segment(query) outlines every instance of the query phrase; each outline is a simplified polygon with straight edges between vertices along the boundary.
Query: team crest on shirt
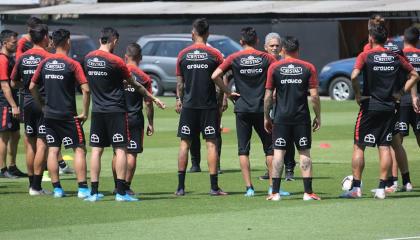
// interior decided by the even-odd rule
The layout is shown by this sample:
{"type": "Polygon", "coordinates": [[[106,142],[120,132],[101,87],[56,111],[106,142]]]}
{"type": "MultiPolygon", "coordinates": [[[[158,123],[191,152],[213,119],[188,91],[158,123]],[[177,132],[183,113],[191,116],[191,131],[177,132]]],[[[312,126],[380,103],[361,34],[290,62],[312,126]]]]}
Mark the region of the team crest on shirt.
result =
{"type": "Polygon", "coordinates": [[[420,63],[420,56],[417,54],[415,53],[411,55],[407,55],[407,57],[410,62],[410,63],[415,64],[416,64],[420,63]]]}
{"type": "Polygon", "coordinates": [[[39,57],[30,56],[28,57],[26,59],[26,57],[22,59],[22,65],[30,67],[39,66],[37,65],[41,62],[41,58],[39,57]]]}
{"type": "Polygon", "coordinates": [[[280,68],[280,73],[283,75],[300,75],[304,72],[303,71],[302,67],[296,66],[292,64],[291,64],[287,66],[285,66],[280,68]]]}
{"type": "Polygon", "coordinates": [[[45,64],[45,68],[46,70],[55,71],[63,71],[65,68],[65,63],[59,63],[58,61],[54,60],[52,62],[48,62],[45,64]]]}
{"type": "Polygon", "coordinates": [[[255,57],[251,55],[250,56],[242,58],[240,58],[240,65],[243,66],[248,67],[257,66],[261,65],[263,60],[262,59],[261,57],[255,57]]]}
{"type": "Polygon", "coordinates": [[[191,61],[200,61],[207,60],[208,58],[208,54],[205,52],[200,52],[199,50],[195,50],[195,51],[191,53],[187,53],[186,58],[186,60],[191,61]]]}
{"type": "Polygon", "coordinates": [[[383,53],[379,55],[374,55],[373,59],[374,57],[374,62],[379,63],[393,63],[395,59],[395,56],[391,55],[388,55],[387,53],[383,53]]]}
{"type": "Polygon", "coordinates": [[[97,58],[92,58],[94,59],[88,59],[87,64],[88,67],[95,68],[105,68],[106,64],[106,62],[97,58]]]}
{"type": "Polygon", "coordinates": [[[399,50],[399,47],[395,44],[391,42],[389,42],[385,44],[384,47],[388,50],[395,52],[399,50]]]}

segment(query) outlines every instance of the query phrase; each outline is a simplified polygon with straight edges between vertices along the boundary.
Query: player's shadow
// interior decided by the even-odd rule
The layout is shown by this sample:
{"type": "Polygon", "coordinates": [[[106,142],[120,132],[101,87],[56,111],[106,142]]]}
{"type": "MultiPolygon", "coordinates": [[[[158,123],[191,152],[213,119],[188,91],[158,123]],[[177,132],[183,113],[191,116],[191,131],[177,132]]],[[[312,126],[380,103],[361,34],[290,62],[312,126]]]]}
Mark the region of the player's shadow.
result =
{"type": "Polygon", "coordinates": [[[225,169],[227,170],[223,169],[222,170],[222,174],[229,173],[234,173],[241,172],[241,170],[239,169],[225,169]]]}

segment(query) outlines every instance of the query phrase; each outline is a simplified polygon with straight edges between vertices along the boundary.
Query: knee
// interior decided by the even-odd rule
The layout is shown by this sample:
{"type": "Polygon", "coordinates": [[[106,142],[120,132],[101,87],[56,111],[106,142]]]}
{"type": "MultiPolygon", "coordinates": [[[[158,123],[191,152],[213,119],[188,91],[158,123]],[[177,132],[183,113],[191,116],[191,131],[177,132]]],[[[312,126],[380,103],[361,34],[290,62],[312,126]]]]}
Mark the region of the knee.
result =
{"type": "Polygon", "coordinates": [[[312,161],[311,158],[307,157],[305,157],[301,159],[300,164],[301,169],[305,171],[311,169],[312,165],[312,161]]]}

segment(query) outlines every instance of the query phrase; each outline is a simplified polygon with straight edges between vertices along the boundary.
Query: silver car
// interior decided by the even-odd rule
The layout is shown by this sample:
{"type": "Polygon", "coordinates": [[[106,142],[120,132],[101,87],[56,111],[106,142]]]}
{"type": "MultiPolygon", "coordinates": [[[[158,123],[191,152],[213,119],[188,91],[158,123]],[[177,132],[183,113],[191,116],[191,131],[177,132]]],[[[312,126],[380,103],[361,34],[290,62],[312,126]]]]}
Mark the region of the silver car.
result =
{"type": "MultiPolygon", "coordinates": [[[[143,59],[139,67],[145,72],[151,76],[152,80],[152,90],[154,95],[163,95],[164,91],[173,92],[176,90],[176,77],[175,72],[178,53],[183,49],[192,44],[191,34],[159,34],[155,35],[147,35],[140,37],[137,42],[142,48],[143,59]]],[[[209,45],[216,48],[226,57],[242,49],[240,45],[227,36],[219,35],[210,35],[208,42],[209,45]]]]}

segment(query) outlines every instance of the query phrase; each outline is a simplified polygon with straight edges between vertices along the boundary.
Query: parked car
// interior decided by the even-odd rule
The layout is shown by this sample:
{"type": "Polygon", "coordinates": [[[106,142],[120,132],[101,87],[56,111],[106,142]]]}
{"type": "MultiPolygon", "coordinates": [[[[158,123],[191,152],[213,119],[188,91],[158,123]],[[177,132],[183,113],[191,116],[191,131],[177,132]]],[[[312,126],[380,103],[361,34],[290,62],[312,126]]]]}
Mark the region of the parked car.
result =
{"type": "MultiPolygon", "coordinates": [[[[146,35],[139,38],[137,42],[142,48],[143,59],[139,67],[151,77],[152,81],[152,90],[154,95],[162,95],[166,91],[176,91],[176,79],[175,72],[177,57],[179,52],[186,47],[192,44],[191,34],[157,34],[155,35],[146,35]]],[[[226,57],[242,49],[240,45],[227,36],[219,35],[210,35],[208,42],[210,46],[214,47],[220,51],[224,57],[226,57]]]]}
{"type": "Polygon", "coordinates": [[[83,67],[84,58],[88,53],[96,49],[97,47],[94,42],[91,38],[85,35],[71,35],[71,48],[69,54],[70,57],[77,61],[81,63],[83,67]]]}
{"type": "MultiPolygon", "coordinates": [[[[331,99],[340,101],[354,99],[354,93],[350,78],[355,62],[356,58],[349,58],[331,62],[325,65],[322,69],[319,75],[319,90],[320,94],[325,95],[329,95],[331,99]]],[[[395,48],[395,45],[400,49],[404,48],[403,47],[403,38],[400,36],[391,38],[391,41],[394,45],[386,43],[385,46],[386,48],[391,49],[395,48]]],[[[362,76],[359,76],[359,81],[362,86],[362,76]]]]}

